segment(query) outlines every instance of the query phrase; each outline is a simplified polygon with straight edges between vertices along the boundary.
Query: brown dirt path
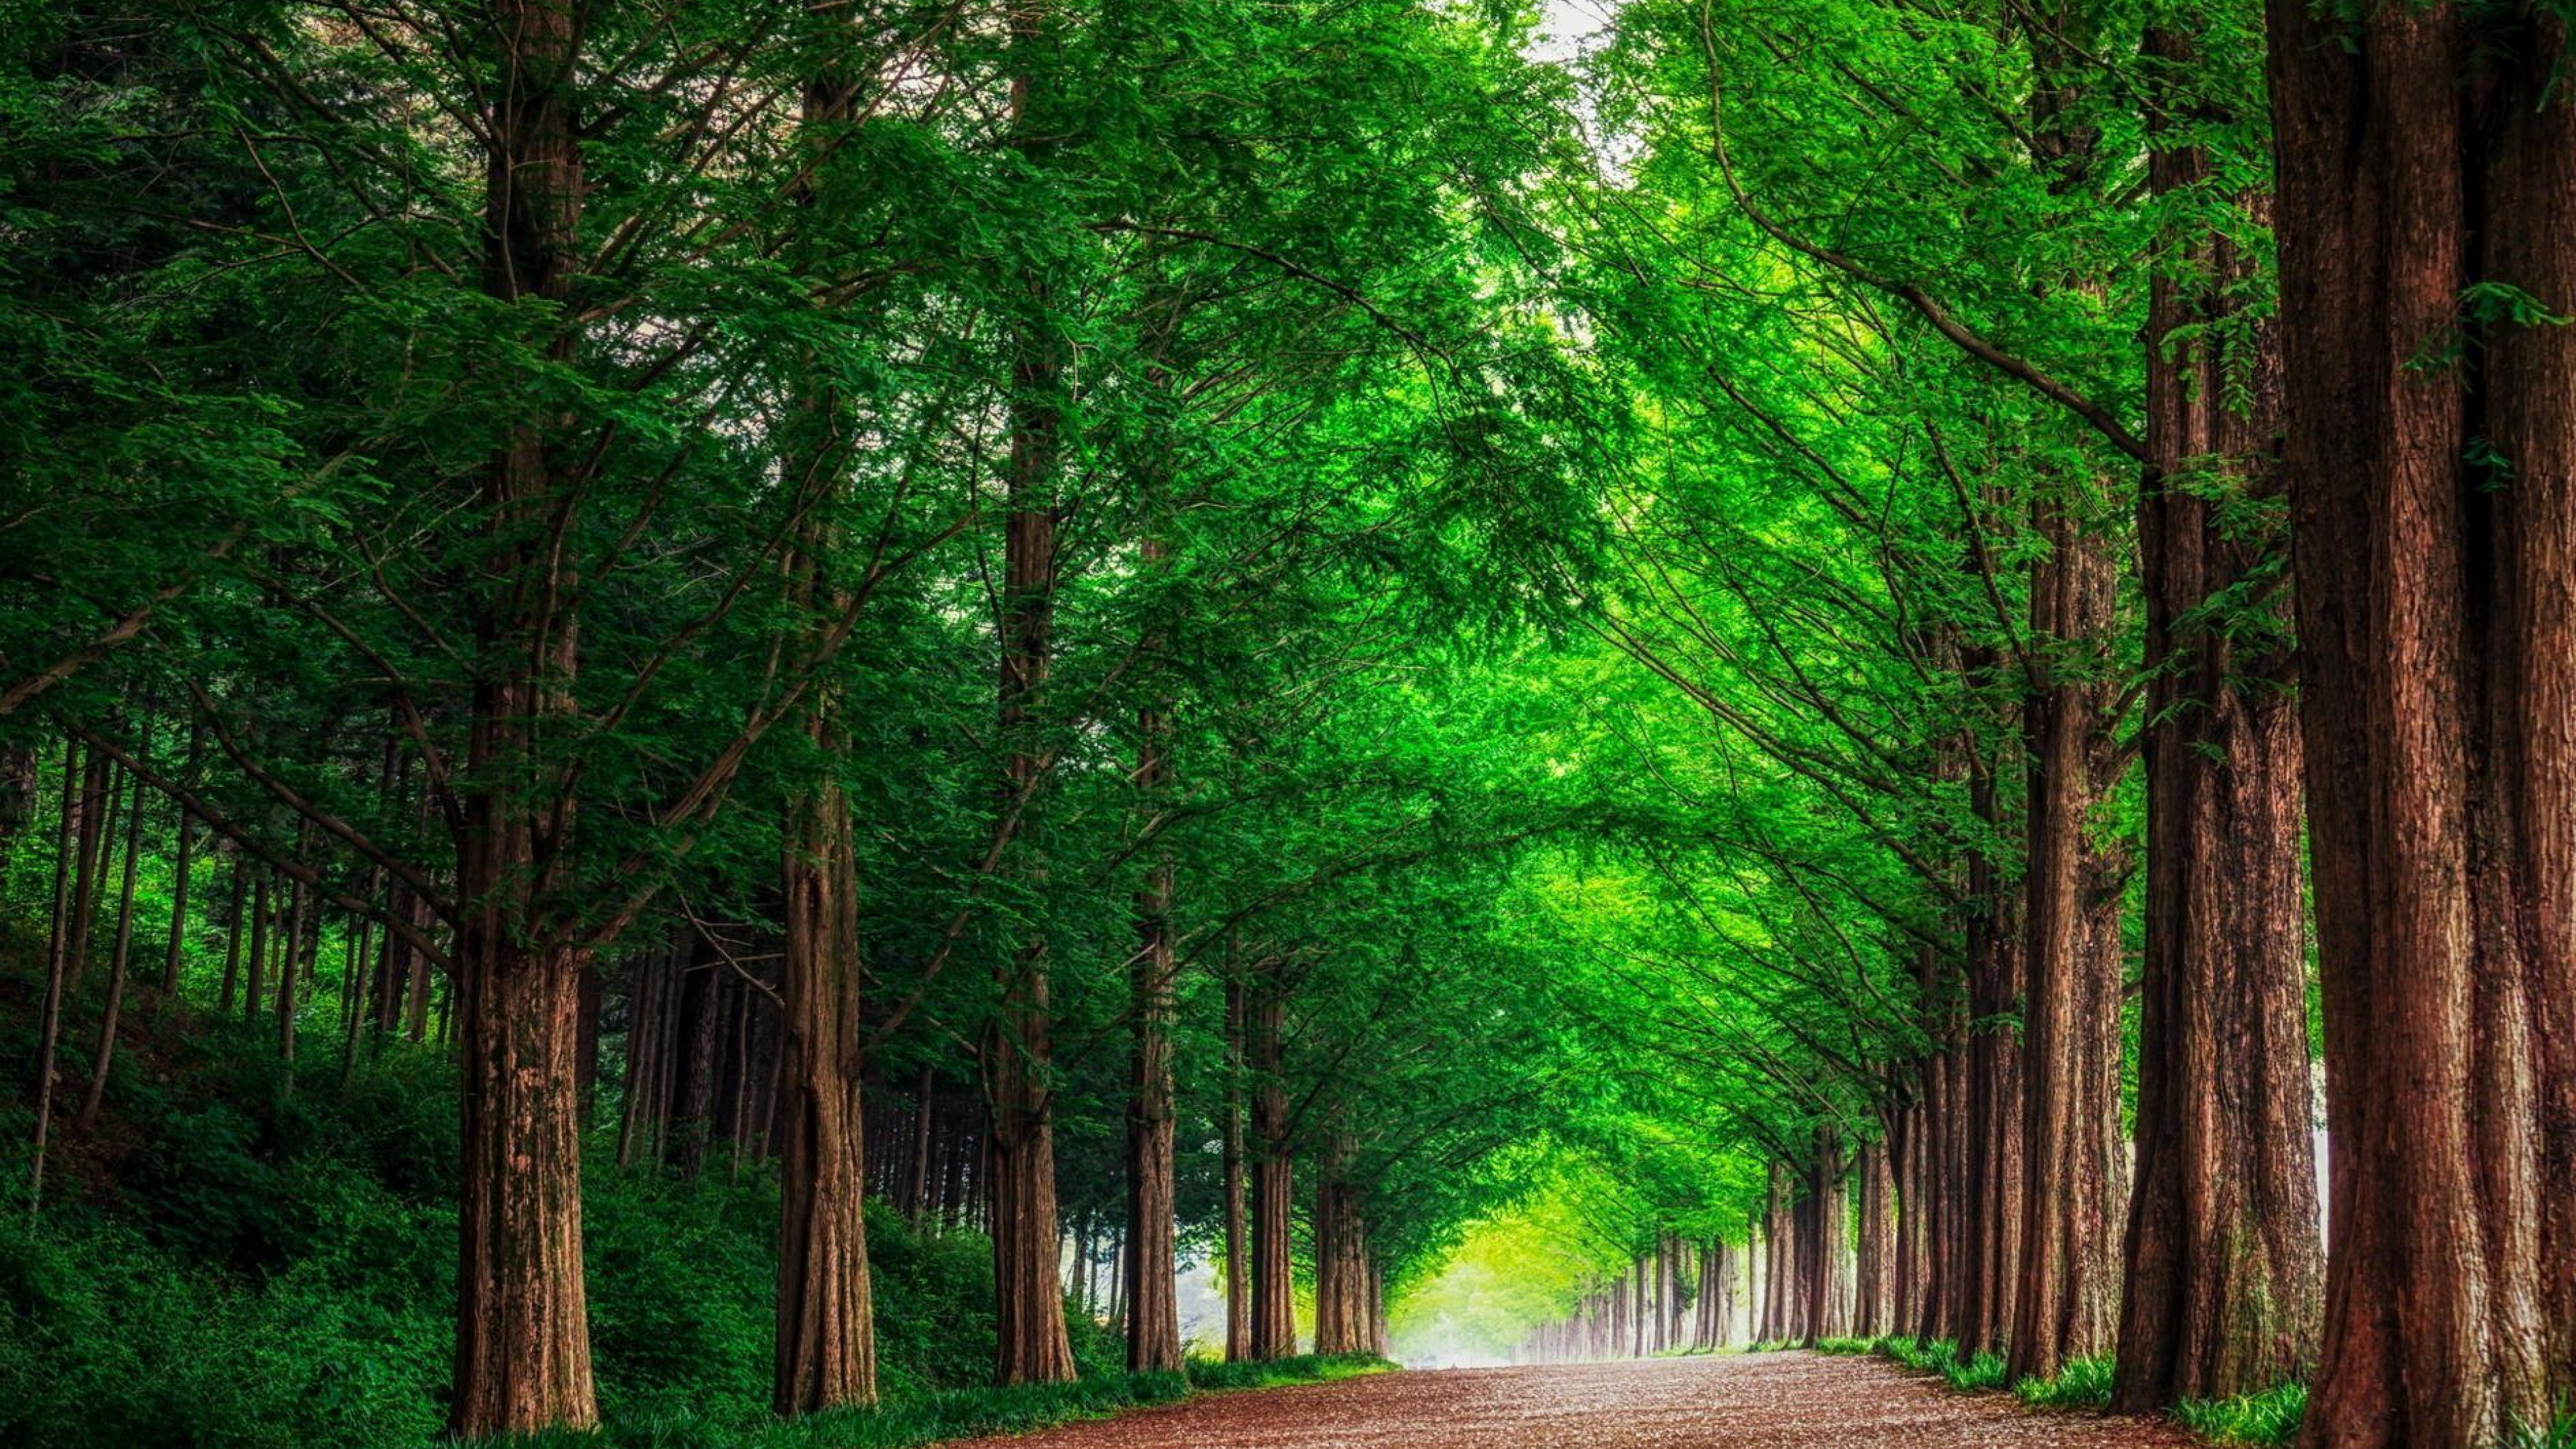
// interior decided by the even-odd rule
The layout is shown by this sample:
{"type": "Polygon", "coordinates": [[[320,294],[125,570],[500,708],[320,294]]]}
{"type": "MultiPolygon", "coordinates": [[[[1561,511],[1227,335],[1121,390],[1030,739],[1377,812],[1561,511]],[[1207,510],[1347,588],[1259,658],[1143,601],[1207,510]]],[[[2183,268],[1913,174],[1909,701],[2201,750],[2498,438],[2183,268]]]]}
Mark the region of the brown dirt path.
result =
{"type": "Polygon", "coordinates": [[[2168,1422],[2032,1412],[2005,1394],[1960,1395],[1873,1358],[1770,1353],[1603,1364],[1393,1373],[1332,1383],[1229,1393],[1020,1437],[960,1441],[950,1449],[1749,1449],[2010,1449],[2180,1449],[2196,1442],[2168,1422]]]}

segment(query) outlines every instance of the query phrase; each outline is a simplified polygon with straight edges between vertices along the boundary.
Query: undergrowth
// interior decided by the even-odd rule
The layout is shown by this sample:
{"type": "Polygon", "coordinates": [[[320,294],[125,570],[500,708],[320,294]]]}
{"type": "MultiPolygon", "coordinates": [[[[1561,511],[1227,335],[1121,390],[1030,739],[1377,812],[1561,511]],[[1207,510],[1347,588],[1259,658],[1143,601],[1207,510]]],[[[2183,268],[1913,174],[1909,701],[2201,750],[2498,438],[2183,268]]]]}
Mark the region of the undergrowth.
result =
{"type": "Polygon", "coordinates": [[[1194,1358],[1184,1374],[1103,1375],[1066,1384],[949,1390],[890,1401],[878,1408],[832,1411],[793,1421],[729,1426],[687,1416],[612,1426],[602,1435],[564,1433],[481,1443],[511,1449],[911,1449],[961,1437],[1025,1433],[1144,1406],[1175,1402],[1195,1391],[1234,1390],[1341,1379],[1393,1367],[1372,1355],[1309,1356],[1266,1363],[1230,1363],[1194,1358]]]}
{"type": "Polygon", "coordinates": [[[2113,1391],[2114,1359],[2107,1355],[2067,1361],[2059,1375],[2053,1378],[2025,1377],[2013,1385],[2013,1393],[2024,1402],[2035,1407],[2056,1410],[2094,1410],[2108,1407],[2113,1391]]]}
{"type": "MultiPolygon", "coordinates": [[[[0,1214],[0,1443],[15,1449],[417,1449],[442,1433],[452,1346],[457,1151],[454,1068],[435,1053],[396,1046],[362,1056],[344,1087],[337,1052],[316,1052],[287,1076],[261,1032],[203,1023],[154,1029],[119,1055],[109,1120],[59,1154],[41,1220],[31,1225],[20,1202],[0,1214]]],[[[868,1223],[883,1409],[790,1428],[769,1413],[777,1197],[772,1172],[712,1170],[694,1184],[618,1167],[603,1140],[583,1176],[594,1371],[606,1443],[621,1449],[869,1449],[1050,1424],[1188,1392],[1335,1377],[1381,1364],[1345,1359],[1192,1366],[1191,1374],[1130,1379],[1116,1335],[1083,1314],[1067,1315],[1080,1383],[1001,1392],[982,1387],[994,1357],[989,1243],[978,1234],[920,1231],[871,1202],[868,1223]]],[[[0,1171],[23,1183],[31,1114],[0,1093],[0,1171]]],[[[0,1010],[0,1065],[12,1082],[31,1078],[35,1033],[20,1013],[0,1010]]]]}
{"type": "Polygon", "coordinates": [[[2307,1385],[2292,1381],[2257,1393],[2220,1400],[2187,1401],[2175,1407],[2174,1418],[2190,1431],[2217,1444],[2233,1446],[2275,1446],[2291,1444],[2299,1430],[2308,1398],[2307,1385]]]}

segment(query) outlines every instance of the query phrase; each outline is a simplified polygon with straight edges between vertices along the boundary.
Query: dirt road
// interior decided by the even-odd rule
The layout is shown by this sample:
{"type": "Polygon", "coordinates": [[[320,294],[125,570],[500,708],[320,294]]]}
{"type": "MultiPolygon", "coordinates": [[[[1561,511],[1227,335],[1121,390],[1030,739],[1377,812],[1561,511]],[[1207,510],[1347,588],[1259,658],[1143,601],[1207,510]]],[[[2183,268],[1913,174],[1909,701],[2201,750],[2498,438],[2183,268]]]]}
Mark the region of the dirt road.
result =
{"type": "Polygon", "coordinates": [[[2059,1449],[2181,1449],[2196,1442],[2167,1423],[2030,1412],[2006,1395],[1957,1395],[1876,1359],[1776,1353],[1549,1367],[1404,1372],[1331,1383],[1225,1394],[1018,1438],[960,1441],[977,1449],[1812,1449],[1987,1449],[1987,1445],[2059,1449]]]}

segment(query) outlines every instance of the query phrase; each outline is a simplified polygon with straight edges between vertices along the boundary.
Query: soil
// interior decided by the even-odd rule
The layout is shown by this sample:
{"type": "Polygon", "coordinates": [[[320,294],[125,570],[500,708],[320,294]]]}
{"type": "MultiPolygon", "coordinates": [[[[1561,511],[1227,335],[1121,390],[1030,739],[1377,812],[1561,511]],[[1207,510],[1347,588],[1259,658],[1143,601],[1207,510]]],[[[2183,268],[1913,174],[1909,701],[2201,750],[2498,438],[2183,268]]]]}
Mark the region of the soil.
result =
{"type": "Polygon", "coordinates": [[[2181,1449],[2197,1442],[2170,1423],[2157,1420],[2032,1411],[2004,1393],[1960,1394],[1874,1358],[1768,1353],[1558,1366],[1408,1371],[1321,1384],[1222,1394],[1020,1437],[961,1441],[950,1449],[1484,1449],[1911,1449],[1984,1449],[1988,1446],[2045,1446],[2049,1449],[2181,1449]]]}

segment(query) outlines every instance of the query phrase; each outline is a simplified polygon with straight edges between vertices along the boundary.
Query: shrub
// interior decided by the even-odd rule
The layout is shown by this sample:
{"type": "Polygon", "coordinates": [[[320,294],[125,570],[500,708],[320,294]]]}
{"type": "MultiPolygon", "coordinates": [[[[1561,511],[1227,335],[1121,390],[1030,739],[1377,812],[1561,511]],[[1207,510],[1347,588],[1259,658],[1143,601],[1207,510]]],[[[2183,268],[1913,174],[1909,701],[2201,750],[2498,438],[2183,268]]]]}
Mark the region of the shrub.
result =
{"type": "Polygon", "coordinates": [[[2025,1377],[2012,1387],[2016,1396],[2034,1407],[2061,1410],[2085,1410],[2106,1408],[2111,1401],[2115,1360],[2108,1355],[2068,1361],[2056,1378],[2025,1377]]]}
{"type": "Polygon", "coordinates": [[[2292,1381],[2254,1394],[2216,1401],[2186,1401],[2175,1408],[2174,1417],[2195,1434],[2221,1445],[2264,1446],[2288,1445],[2296,1438],[2308,1398],[2306,1385],[2292,1381]]]}
{"type": "Polygon", "coordinates": [[[1939,1369],[1951,1389],[1963,1392],[1997,1390],[2005,1387],[2007,1368],[2001,1355],[1989,1351],[1977,1353],[1964,1361],[1954,1358],[1939,1369]]]}
{"type": "Polygon", "coordinates": [[[1890,1336],[1879,1341],[1878,1348],[1881,1353],[1908,1370],[1920,1373],[1941,1374],[1956,1358],[1956,1344],[1948,1340],[1920,1340],[1899,1336],[1890,1336]]]}

